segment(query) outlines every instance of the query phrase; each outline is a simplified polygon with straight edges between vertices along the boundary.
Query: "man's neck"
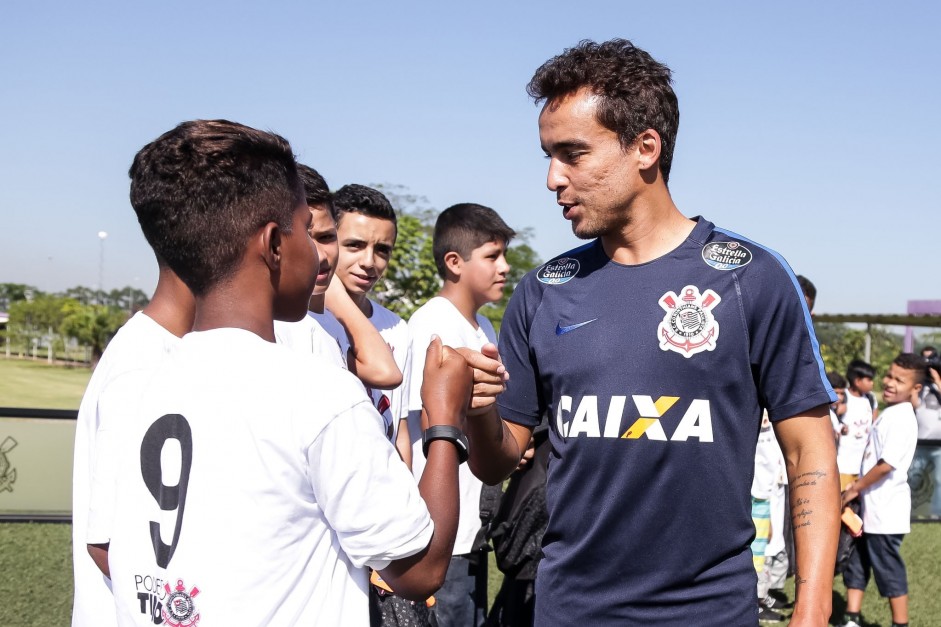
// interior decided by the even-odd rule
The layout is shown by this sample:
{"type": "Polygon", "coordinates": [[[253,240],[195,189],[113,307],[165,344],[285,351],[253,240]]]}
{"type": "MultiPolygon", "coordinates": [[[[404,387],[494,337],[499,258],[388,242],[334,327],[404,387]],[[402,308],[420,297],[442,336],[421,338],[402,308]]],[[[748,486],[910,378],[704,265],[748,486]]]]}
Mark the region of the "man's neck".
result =
{"type": "Polygon", "coordinates": [[[446,281],[438,295],[450,301],[464,318],[471,324],[474,329],[480,328],[476,318],[477,312],[480,306],[473,297],[467,290],[462,289],[457,283],[446,281]]]}
{"type": "Polygon", "coordinates": [[[663,256],[674,250],[682,244],[695,227],[695,222],[682,215],[673,202],[665,187],[650,190],[646,196],[637,198],[630,210],[630,220],[620,229],[613,233],[601,236],[601,243],[608,257],[618,263],[625,265],[636,265],[648,262],[663,256]]]}

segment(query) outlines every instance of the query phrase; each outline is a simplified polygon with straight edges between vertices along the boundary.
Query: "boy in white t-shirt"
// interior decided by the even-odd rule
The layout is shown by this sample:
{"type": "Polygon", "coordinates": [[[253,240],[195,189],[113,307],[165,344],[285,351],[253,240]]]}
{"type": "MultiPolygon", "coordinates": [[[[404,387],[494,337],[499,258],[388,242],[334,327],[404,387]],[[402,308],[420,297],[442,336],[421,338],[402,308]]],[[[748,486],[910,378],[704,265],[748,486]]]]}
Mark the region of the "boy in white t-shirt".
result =
{"type": "Polygon", "coordinates": [[[105,536],[111,543],[88,547],[102,571],[111,575],[119,624],[234,625],[368,625],[365,565],[376,569],[405,597],[422,600],[443,583],[457,524],[457,469],[467,450],[461,427],[470,396],[472,373],[461,357],[435,340],[428,349],[423,392],[427,468],[418,486],[378,427],[381,421],[358,380],[340,368],[274,344],[273,318],[291,321],[304,317],[317,274],[317,251],[308,233],[312,217],[305,202],[291,147],[283,138],[224,120],[186,122],[141,149],[132,164],[132,200],[148,240],[193,293],[197,302],[194,329],[152,377],[139,378],[134,386],[112,384],[107,401],[123,407],[127,418],[116,425],[116,473],[111,497],[113,516],[89,522],[89,536],[105,536]]]}
{"type": "Polygon", "coordinates": [[[153,297],[146,307],[125,323],[109,343],[90,380],[81,403],[76,425],[73,466],[73,513],[72,520],[74,589],[72,619],[73,626],[95,625],[105,627],[116,624],[110,578],[104,578],[86,550],[90,492],[95,468],[98,462],[98,429],[106,417],[99,401],[110,382],[129,372],[137,370],[153,370],[178,344],[182,336],[192,328],[194,313],[194,301],[190,291],[158,257],[159,277],[153,297]]]}
{"type": "Polygon", "coordinates": [[[347,184],[332,194],[336,213],[339,250],[335,279],[327,293],[328,311],[317,317],[327,332],[337,341],[351,368],[365,384],[379,413],[383,416],[385,431],[406,463],[411,468],[412,453],[406,425],[407,407],[403,399],[408,386],[406,377],[410,360],[410,350],[407,324],[399,316],[368,297],[370,292],[387,269],[397,236],[397,218],[391,203],[379,190],[356,184],[347,184]],[[341,299],[351,300],[357,314],[364,316],[381,337],[382,345],[374,348],[366,345],[339,322],[333,302],[341,299]],[[399,378],[380,382],[362,376],[362,361],[380,352],[392,359],[391,373],[399,378]]]}
{"type": "MultiPolygon", "coordinates": [[[[419,477],[424,466],[417,451],[419,444],[421,399],[418,393],[425,349],[431,337],[438,335],[446,345],[480,350],[485,344],[496,344],[496,334],[489,320],[477,312],[482,306],[500,300],[510,267],[505,258],[506,247],[515,233],[492,209],[475,204],[466,203],[452,206],[441,213],[437,219],[433,239],[434,260],[444,282],[441,291],[413,314],[408,324],[411,337],[412,355],[408,419],[413,449],[413,473],[419,477]]],[[[454,553],[445,584],[436,595],[436,615],[440,627],[469,627],[482,625],[487,605],[487,573],[485,552],[475,550],[475,541],[481,528],[480,509],[481,481],[465,466],[460,469],[460,519],[454,553]]]]}
{"type": "Polygon", "coordinates": [[[345,353],[334,336],[324,330],[322,325],[325,306],[335,313],[332,319],[344,337],[348,334],[356,339],[355,344],[362,348],[359,361],[356,365],[356,374],[367,385],[397,385],[401,380],[401,373],[386,347],[384,340],[343,289],[329,289],[337,267],[339,253],[337,239],[337,212],[326,182],[317,171],[300,163],[298,169],[304,188],[307,205],[312,215],[310,235],[317,248],[319,262],[317,276],[307,315],[298,322],[275,321],[275,334],[277,342],[301,353],[318,355],[343,368],[347,368],[345,353]]]}
{"type": "Polygon", "coordinates": [[[847,605],[843,624],[849,627],[858,627],[864,591],[872,571],[881,595],[888,598],[894,627],[905,627],[908,623],[907,575],[900,548],[904,535],[910,532],[911,496],[907,476],[917,443],[917,424],[912,403],[920,391],[926,374],[923,359],[911,353],[902,353],[894,360],[883,380],[883,397],[887,406],[874,423],[863,456],[859,478],[846,487],[842,499],[844,505],[858,496],[862,502],[863,533],[844,573],[844,580],[847,590],[847,605]]]}
{"type": "Polygon", "coordinates": [[[871,365],[861,360],[852,360],[847,368],[846,409],[840,420],[842,424],[840,437],[837,450],[837,462],[840,474],[841,490],[857,478],[862,457],[877,408],[876,400],[872,393],[875,371],[871,365]]]}

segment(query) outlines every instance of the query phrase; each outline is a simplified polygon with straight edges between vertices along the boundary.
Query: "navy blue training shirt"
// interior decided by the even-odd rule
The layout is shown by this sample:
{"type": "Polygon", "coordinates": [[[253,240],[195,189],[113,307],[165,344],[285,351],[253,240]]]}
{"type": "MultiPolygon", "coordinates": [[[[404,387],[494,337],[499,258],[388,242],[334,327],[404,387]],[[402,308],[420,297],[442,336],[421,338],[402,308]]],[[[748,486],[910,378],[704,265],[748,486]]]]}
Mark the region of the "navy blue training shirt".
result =
{"type": "Polygon", "coordinates": [[[531,427],[548,411],[553,451],[549,460],[547,498],[550,518],[536,584],[536,625],[755,625],[757,621],[756,578],[749,546],[755,531],[750,512],[750,493],[756,444],[763,408],[774,422],[833,401],[805,302],[793,272],[779,254],[699,218],[691,234],[675,251],[648,263],[629,267],[610,261],[598,240],[556,258],[526,275],[514,292],[501,328],[500,351],[511,378],[498,402],[502,418],[531,427]]]}

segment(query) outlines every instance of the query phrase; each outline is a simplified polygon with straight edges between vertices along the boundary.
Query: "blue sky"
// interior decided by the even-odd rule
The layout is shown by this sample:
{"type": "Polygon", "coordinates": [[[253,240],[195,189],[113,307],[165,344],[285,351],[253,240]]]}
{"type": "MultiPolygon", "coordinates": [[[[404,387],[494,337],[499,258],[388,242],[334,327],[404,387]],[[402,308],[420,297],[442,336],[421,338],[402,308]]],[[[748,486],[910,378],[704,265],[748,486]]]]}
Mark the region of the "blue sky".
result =
{"type": "Polygon", "coordinates": [[[99,231],[104,230],[104,288],[132,285],[151,292],[157,269],[128,203],[127,169],[137,149],[185,119],[223,117],[277,132],[290,140],[300,160],[320,170],[334,189],[348,182],[400,184],[440,209],[467,200],[495,207],[514,228],[534,228],[533,246],[545,259],[578,244],[545,185],[546,164],[538,143],[535,108],[523,88],[538,64],[582,39],[629,38],[672,68],[682,116],[670,187],[683,213],[700,216],[776,249],[819,286],[818,313],[903,313],[908,299],[941,299],[941,175],[941,129],[938,118],[941,83],[941,11],[935,3],[780,3],[489,2],[173,2],[6,3],[0,25],[0,213],[5,236],[0,252],[0,282],[24,282],[49,291],[98,283],[99,231]]]}

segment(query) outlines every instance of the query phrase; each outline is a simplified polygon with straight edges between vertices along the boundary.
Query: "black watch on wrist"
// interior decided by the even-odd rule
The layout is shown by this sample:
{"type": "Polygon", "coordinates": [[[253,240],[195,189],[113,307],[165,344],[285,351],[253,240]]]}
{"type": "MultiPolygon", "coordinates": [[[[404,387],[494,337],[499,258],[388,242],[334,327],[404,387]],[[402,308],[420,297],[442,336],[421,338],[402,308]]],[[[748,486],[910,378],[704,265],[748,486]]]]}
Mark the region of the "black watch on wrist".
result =
{"type": "Polygon", "coordinates": [[[422,451],[427,459],[430,443],[435,440],[446,440],[452,442],[457,448],[459,463],[467,461],[469,454],[469,446],[468,441],[463,433],[459,428],[447,425],[434,425],[423,431],[422,438],[422,451]]]}

